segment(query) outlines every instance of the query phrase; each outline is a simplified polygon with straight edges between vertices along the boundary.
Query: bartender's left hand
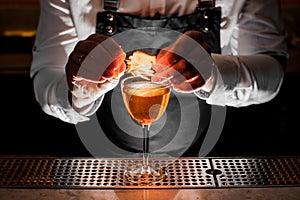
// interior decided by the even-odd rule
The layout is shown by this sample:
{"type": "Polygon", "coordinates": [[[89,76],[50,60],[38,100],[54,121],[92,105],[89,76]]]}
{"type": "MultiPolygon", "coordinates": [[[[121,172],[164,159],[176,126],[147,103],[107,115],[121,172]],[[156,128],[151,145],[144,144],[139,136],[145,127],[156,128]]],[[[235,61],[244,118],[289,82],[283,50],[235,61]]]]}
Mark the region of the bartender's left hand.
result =
{"type": "Polygon", "coordinates": [[[202,33],[198,31],[187,31],[175,41],[175,43],[168,47],[163,49],[158,53],[156,61],[156,65],[153,67],[156,72],[155,75],[170,78],[173,86],[174,90],[181,92],[188,93],[195,91],[199,88],[204,85],[205,81],[197,69],[189,62],[179,55],[185,55],[188,51],[189,57],[193,56],[197,56],[197,52],[193,52],[193,48],[191,48],[191,42],[188,42],[191,38],[201,45],[209,54],[211,53],[210,46],[203,40],[202,33]],[[173,52],[179,52],[179,54],[171,53],[173,52]]]}

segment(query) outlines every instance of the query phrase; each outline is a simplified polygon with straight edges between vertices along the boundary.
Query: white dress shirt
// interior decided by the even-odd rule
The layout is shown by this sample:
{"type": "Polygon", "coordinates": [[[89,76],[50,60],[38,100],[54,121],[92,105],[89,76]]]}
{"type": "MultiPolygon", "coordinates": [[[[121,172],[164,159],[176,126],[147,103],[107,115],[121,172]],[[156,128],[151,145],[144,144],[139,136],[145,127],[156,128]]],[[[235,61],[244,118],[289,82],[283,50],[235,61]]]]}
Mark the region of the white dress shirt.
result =
{"type": "MultiPolygon", "coordinates": [[[[220,74],[209,79],[202,89],[211,95],[202,97],[198,92],[194,92],[198,97],[206,100],[209,104],[238,107],[267,102],[274,98],[279,91],[283,79],[284,69],[271,55],[288,57],[287,48],[285,41],[286,35],[284,29],[284,24],[281,18],[279,5],[277,0],[250,0],[216,0],[216,6],[222,7],[221,44],[222,54],[211,54],[220,74]]],[[[101,98],[97,101],[93,102],[83,112],[78,112],[73,109],[68,100],[68,89],[65,72],[65,66],[69,55],[78,41],[86,38],[95,31],[96,17],[97,12],[102,11],[101,0],[40,0],[40,6],[41,10],[33,54],[31,70],[36,98],[44,112],[67,122],[75,124],[79,122],[88,120],[90,115],[96,112],[101,103],[101,98]]],[[[193,13],[197,4],[197,0],[162,0],[158,1],[150,0],[125,0],[120,0],[119,12],[142,16],[151,16],[158,12],[162,15],[168,16],[175,13],[179,15],[193,13]]]]}

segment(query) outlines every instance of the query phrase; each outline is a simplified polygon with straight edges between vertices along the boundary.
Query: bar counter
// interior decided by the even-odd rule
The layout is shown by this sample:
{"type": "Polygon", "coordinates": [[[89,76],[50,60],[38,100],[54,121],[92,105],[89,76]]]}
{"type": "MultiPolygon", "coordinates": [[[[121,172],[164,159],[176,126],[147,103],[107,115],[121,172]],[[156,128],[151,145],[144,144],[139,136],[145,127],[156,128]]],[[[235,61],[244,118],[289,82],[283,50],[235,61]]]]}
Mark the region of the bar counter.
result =
{"type": "Polygon", "coordinates": [[[0,159],[0,200],[18,200],[53,199],[60,200],[71,199],[75,200],[84,199],[136,199],[228,199],[232,200],[239,199],[255,199],[274,200],[279,199],[296,200],[300,199],[300,157],[252,157],[212,158],[214,157],[202,158],[152,159],[151,164],[164,166],[167,172],[167,177],[160,183],[142,186],[131,183],[125,180],[123,173],[127,166],[140,163],[140,159],[120,159],[70,158],[11,158],[8,157],[0,159]]]}
{"type": "Polygon", "coordinates": [[[217,189],[177,189],[155,190],[149,190],[145,189],[137,190],[91,190],[81,189],[77,190],[71,189],[20,189],[0,189],[0,199],[3,200],[46,200],[50,199],[61,200],[107,200],[105,199],[114,200],[185,200],[200,200],[204,199],[217,200],[221,199],[224,200],[241,200],[245,199],[258,200],[299,200],[300,188],[298,187],[282,187],[278,188],[239,188],[217,189]]]}

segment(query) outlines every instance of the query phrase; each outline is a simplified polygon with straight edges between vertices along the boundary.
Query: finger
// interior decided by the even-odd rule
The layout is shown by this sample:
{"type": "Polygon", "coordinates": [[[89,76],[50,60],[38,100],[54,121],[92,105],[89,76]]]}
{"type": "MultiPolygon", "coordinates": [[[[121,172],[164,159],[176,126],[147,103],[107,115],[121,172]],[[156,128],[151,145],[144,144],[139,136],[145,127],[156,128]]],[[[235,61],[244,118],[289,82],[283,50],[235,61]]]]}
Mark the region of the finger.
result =
{"type": "Polygon", "coordinates": [[[188,70],[189,71],[186,71],[183,73],[172,78],[172,80],[171,80],[173,84],[179,84],[188,80],[190,80],[194,78],[194,77],[201,76],[199,73],[188,70]]]}
{"type": "Polygon", "coordinates": [[[96,42],[100,43],[109,38],[109,36],[104,35],[95,33],[95,34],[90,35],[86,40],[96,41],[96,42]]]}
{"type": "Polygon", "coordinates": [[[172,78],[177,74],[179,73],[171,68],[168,68],[170,69],[157,73],[154,74],[154,78],[159,77],[164,77],[170,79],[172,78]]]}
{"type": "Polygon", "coordinates": [[[189,54],[197,49],[199,45],[203,47],[206,51],[210,53],[210,46],[205,42],[201,33],[202,32],[196,31],[189,31],[184,34],[180,36],[172,46],[172,51],[177,54],[185,58],[188,57],[189,54]]]}
{"type": "Polygon", "coordinates": [[[160,57],[162,57],[168,52],[167,48],[163,48],[165,49],[161,49],[158,54],[156,58],[158,60],[162,58],[160,57]]]}
{"type": "Polygon", "coordinates": [[[193,39],[198,43],[209,53],[211,53],[211,49],[210,45],[207,44],[209,43],[206,43],[201,32],[197,31],[196,31],[190,30],[192,31],[186,31],[184,34],[188,36],[193,39]]]}
{"type": "Polygon", "coordinates": [[[162,55],[158,54],[158,56],[156,60],[156,65],[153,66],[153,68],[156,72],[160,72],[167,69],[168,68],[172,65],[179,61],[181,57],[176,54],[172,53],[172,52],[167,50],[163,50],[162,55]]]}
{"type": "Polygon", "coordinates": [[[123,64],[120,64],[120,66],[115,68],[111,70],[106,70],[101,78],[102,79],[106,80],[111,79],[116,79],[121,78],[119,77],[125,73],[126,66],[125,63],[121,63],[123,64]]]}
{"type": "Polygon", "coordinates": [[[174,91],[175,90],[179,92],[188,93],[192,92],[196,90],[202,86],[203,86],[205,82],[201,76],[200,75],[195,77],[194,77],[191,79],[185,81],[179,84],[173,84],[174,91]]]}
{"type": "Polygon", "coordinates": [[[114,78],[117,79],[119,79],[125,72],[126,68],[126,64],[123,62],[117,70],[115,70],[114,78]]]}
{"type": "Polygon", "coordinates": [[[182,59],[180,60],[176,63],[173,65],[172,64],[172,69],[176,71],[181,74],[190,68],[191,68],[191,66],[186,60],[182,59]]]}
{"type": "Polygon", "coordinates": [[[91,52],[99,43],[95,41],[89,40],[85,40],[87,41],[82,41],[78,42],[74,49],[74,52],[82,53],[83,54],[87,54],[91,52]]]}
{"type": "MultiPolygon", "coordinates": [[[[101,45],[96,49],[99,51],[101,51],[105,50],[105,53],[110,54],[113,58],[118,56],[124,53],[120,45],[112,38],[104,35],[98,34],[93,34],[89,36],[86,41],[89,42],[94,42],[94,44],[99,45],[101,45]]],[[[101,52],[99,52],[100,55],[101,52]]]]}
{"type": "Polygon", "coordinates": [[[181,75],[175,74],[177,75],[172,78],[172,83],[177,84],[178,84],[184,81],[189,80],[199,75],[201,76],[197,69],[192,65],[188,62],[184,60],[182,60],[181,63],[182,66],[180,66],[176,64],[173,68],[179,72],[180,74],[181,75]]]}
{"type": "Polygon", "coordinates": [[[73,76],[76,75],[79,70],[80,66],[80,65],[72,60],[69,59],[66,65],[65,70],[67,76],[66,76],[69,88],[72,92],[73,88],[73,83],[72,85],[73,80],[73,76]]]}
{"type": "MultiPolygon", "coordinates": [[[[109,38],[109,37],[102,35],[98,34],[94,34],[90,36],[85,40],[81,41],[78,42],[73,51],[73,53],[71,59],[73,59],[76,63],[79,60],[80,56],[89,54],[95,47],[105,40],[109,38]]],[[[113,47],[111,46],[117,47],[117,49],[115,48],[113,49],[114,55],[122,53],[122,49],[119,46],[114,40],[110,39],[105,46],[113,47]]],[[[98,50],[101,50],[101,48],[98,48],[98,50]]]]}
{"type": "Polygon", "coordinates": [[[179,61],[171,67],[161,72],[157,73],[160,76],[171,78],[172,83],[177,84],[178,84],[199,75],[199,73],[196,68],[193,67],[190,63],[183,59],[182,59],[179,61]]]}
{"type": "Polygon", "coordinates": [[[184,35],[188,36],[198,42],[201,43],[204,41],[202,33],[200,31],[190,30],[188,32],[187,30],[184,34],[184,35]]]}
{"type": "Polygon", "coordinates": [[[157,56],[157,64],[154,68],[156,72],[159,72],[165,70],[168,66],[172,64],[181,58],[186,56],[190,54],[190,52],[193,52],[195,45],[200,44],[204,49],[210,53],[210,47],[204,40],[201,32],[197,31],[187,31],[177,39],[175,43],[171,46],[167,48],[161,50],[157,56]],[[196,43],[192,41],[196,41],[198,43],[196,43]]]}
{"type": "Polygon", "coordinates": [[[105,78],[111,78],[115,76],[118,76],[120,71],[122,71],[120,70],[124,71],[126,67],[124,62],[126,54],[123,53],[117,57],[105,70],[102,76],[105,78]],[[120,69],[121,67],[121,70],[120,69]]]}
{"type": "Polygon", "coordinates": [[[98,44],[97,42],[93,41],[82,41],[78,42],[73,51],[70,55],[69,58],[71,60],[75,63],[80,64],[78,65],[82,64],[83,61],[86,55],[90,53],[98,44]],[[82,56],[83,54],[84,56],[84,57],[82,56]]]}
{"type": "Polygon", "coordinates": [[[163,71],[162,67],[160,71],[156,73],[159,77],[160,76],[164,77],[169,78],[180,75],[182,73],[186,70],[186,64],[184,60],[182,59],[180,60],[176,63],[173,65],[172,65],[167,68],[166,66],[163,71]]]}
{"type": "Polygon", "coordinates": [[[117,86],[119,82],[119,80],[117,79],[113,79],[109,80],[105,80],[103,83],[99,83],[97,86],[99,91],[101,91],[101,93],[105,93],[111,90],[117,86]]]}
{"type": "Polygon", "coordinates": [[[122,55],[125,56],[120,58],[122,59],[118,59],[118,66],[117,64],[118,68],[117,67],[118,70],[119,75],[120,73],[124,73],[126,70],[126,66],[125,62],[126,54],[122,55]]]}

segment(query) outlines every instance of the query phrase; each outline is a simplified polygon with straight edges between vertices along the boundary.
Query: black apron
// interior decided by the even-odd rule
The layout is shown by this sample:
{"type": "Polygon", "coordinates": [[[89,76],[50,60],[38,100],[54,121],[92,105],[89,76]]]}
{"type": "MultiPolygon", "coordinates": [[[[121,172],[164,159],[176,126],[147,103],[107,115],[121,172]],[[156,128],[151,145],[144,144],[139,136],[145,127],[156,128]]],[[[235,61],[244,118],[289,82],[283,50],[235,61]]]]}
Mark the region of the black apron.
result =
{"type": "MultiPolygon", "coordinates": [[[[104,12],[97,13],[97,20],[96,33],[112,36],[120,44],[127,55],[138,48],[149,53],[156,54],[159,49],[169,45],[176,40],[179,34],[169,34],[174,30],[183,33],[189,30],[196,30],[201,31],[205,40],[212,48],[212,52],[216,53],[220,53],[220,21],[221,13],[220,8],[214,7],[214,1],[199,1],[199,7],[195,8],[195,12],[188,15],[165,18],[158,15],[151,18],[134,16],[117,12],[119,0],[106,0],[103,4],[104,12]],[[138,43],[143,40],[144,34],[154,38],[153,40],[142,44],[138,43]],[[159,44],[152,46],[156,41],[155,34],[164,35],[163,39],[158,40],[159,44]],[[137,30],[131,34],[130,30],[137,30]],[[161,28],[158,32],[156,28],[161,28]]],[[[183,94],[172,92],[167,110],[163,117],[152,125],[150,129],[150,153],[158,157],[187,157],[198,156],[202,142],[205,137],[210,120],[211,110],[211,106],[204,101],[199,99],[193,94],[183,94]]],[[[142,152],[142,131],[141,126],[131,119],[125,108],[122,98],[120,87],[119,85],[115,89],[107,93],[101,105],[96,114],[101,127],[109,141],[123,150],[128,152],[137,153],[142,152]]]]}

